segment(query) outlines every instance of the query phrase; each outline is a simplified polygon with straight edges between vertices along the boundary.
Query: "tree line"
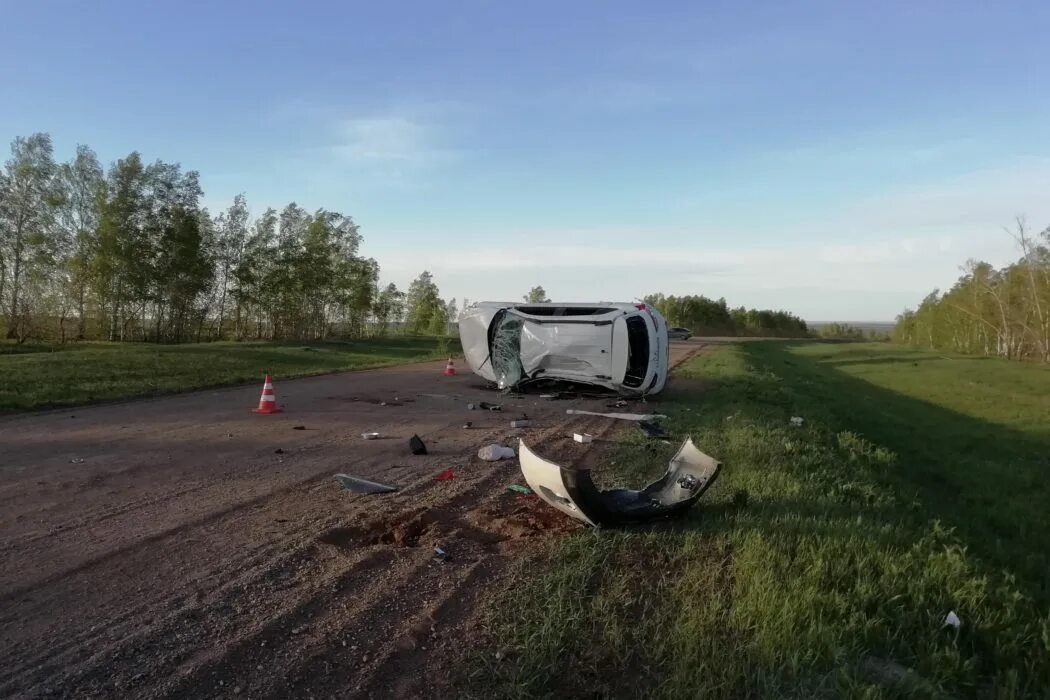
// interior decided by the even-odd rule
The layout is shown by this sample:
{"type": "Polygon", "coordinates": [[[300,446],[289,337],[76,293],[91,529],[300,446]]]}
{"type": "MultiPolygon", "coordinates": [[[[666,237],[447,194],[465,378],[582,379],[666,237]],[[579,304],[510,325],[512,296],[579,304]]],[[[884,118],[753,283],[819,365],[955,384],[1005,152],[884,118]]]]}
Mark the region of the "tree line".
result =
{"type": "Polygon", "coordinates": [[[456,314],[455,300],[444,301],[430,273],[425,271],[404,293],[393,284],[379,288],[379,263],[359,254],[362,235],[351,217],[324,208],[310,213],[293,202],[279,211],[271,208],[253,219],[244,196],[238,195],[227,209],[213,216],[203,205],[198,173],[161,161],[146,163],[137,151],[103,169],[94,151],[80,145],[69,162],[55,162],[50,135],[39,133],[15,139],[0,177],[0,330],[8,339],[60,341],[90,339],[172,342],[223,339],[319,339],[387,333],[394,325],[410,333],[446,334],[456,314]]]}
{"type": "Polygon", "coordinates": [[[803,337],[810,334],[806,322],[794,314],[784,311],[750,309],[743,307],[730,308],[724,298],[713,300],[701,295],[669,296],[662,294],[652,294],[644,298],[645,303],[657,309],[665,318],[669,326],[689,328],[695,335],[732,336],[792,337],[803,337]]]}
{"type": "Polygon", "coordinates": [[[999,269],[984,261],[970,260],[963,266],[963,273],[949,291],[932,290],[915,310],[905,310],[898,318],[892,337],[899,342],[921,348],[1000,357],[1011,359],[1050,362],[1050,226],[1035,235],[1023,218],[1018,218],[1011,233],[1021,251],[1020,260],[999,269]]]}

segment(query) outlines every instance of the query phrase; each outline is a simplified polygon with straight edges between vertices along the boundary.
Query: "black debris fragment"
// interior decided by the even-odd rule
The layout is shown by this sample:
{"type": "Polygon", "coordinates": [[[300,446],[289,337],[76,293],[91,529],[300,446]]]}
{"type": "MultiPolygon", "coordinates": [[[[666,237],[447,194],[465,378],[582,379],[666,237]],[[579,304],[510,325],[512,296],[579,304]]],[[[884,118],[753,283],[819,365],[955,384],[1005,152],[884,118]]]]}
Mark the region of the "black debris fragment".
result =
{"type": "Polygon", "coordinates": [[[658,425],[654,423],[645,421],[641,421],[637,423],[638,427],[645,436],[650,439],[659,439],[668,437],[667,433],[658,425]]]}
{"type": "Polygon", "coordinates": [[[427,449],[421,438],[417,435],[413,435],[409,442],[409,447],[413,455],[427,455],[427,449]]]}

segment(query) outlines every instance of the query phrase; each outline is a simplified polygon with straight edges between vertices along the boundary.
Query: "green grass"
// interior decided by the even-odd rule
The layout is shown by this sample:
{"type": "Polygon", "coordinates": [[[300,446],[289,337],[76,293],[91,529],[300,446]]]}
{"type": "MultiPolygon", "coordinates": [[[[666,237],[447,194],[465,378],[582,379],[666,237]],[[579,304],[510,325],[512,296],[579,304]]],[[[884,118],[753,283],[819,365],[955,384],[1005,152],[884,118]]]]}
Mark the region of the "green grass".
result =
{"type": "Polygon", "coordinates": [[[74,405],[258,381],[268,372],[276,378],[289,378],[342,370],[361,369],[438,358],[451,351],[459,352],[458,340],[431,338],[397,338],[373,339],[342,343],[266,343],[262,342],[165,345],[130,343],[84,343],[53,347],[6,345],[0,346],[0,411],[18,411],[74,405]]]}
{"type": "MultiPolygon", "coordinates": [[[[1046,697],[1050,678],[1050,368],[995,360],[947,358],[883,345],[757,342],[737,344],[696,358],[680,370],[678,386],[661,405],[672,428],[727,464],[719,481],[685,519],[626,530],[582,531],[557,543],[537,561],[525,560],[509,579],[514,584],[494,598],[485,619],[488,649],[464,662],[463,689],[478,696],[667,697],[1046,697]],[[941,624],[950,609],[964,622],[958,632],[941,624]],[[796,414],[806,420],[800,429],[787,425],[796,414]]],[[[637,486],[661,471],[675,448],[631,438],[604,479],[637,486]]]]}

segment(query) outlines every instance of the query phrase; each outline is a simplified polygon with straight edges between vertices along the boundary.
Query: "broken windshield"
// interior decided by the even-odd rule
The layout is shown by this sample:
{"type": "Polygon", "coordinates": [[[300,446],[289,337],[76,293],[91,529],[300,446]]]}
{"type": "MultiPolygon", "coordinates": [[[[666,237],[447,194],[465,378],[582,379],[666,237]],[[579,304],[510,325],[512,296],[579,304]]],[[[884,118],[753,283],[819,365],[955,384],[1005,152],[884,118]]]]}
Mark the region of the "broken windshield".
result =
{"type": "Polygon", "coordinates": [[[504,389],[515,386],[523,377],[524,371],[521,363],[520,354],[521,337],[524,319],[508,313],[504,310],[498,313],[493,321],[490,333],[490,355],[494,372],[496,376],[498,387],[504,389]]]}

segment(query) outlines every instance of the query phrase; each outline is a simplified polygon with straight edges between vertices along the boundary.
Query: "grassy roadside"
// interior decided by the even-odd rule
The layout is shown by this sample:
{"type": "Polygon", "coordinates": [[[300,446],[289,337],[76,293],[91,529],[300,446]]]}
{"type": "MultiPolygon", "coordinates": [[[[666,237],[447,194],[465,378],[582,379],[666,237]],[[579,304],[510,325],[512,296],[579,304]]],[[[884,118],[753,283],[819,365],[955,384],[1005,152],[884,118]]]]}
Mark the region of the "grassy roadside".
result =
{"type": "Polygon", "coordinates": [[[459,339],[417,338],[398,337],[327,343],[215,343],[164,345],[128,343],[84,343],[55,347],[0,346],[0,412],[19,411],[84,404],[93,402],[172,393],[194,389],[259,381],[266,371],[282,379],[344,370],[363,369],[440,358],[448,352],[459,352],[459,339]]]}
{"type": "MultiPolygon", "coordinates": [[[[475,695],[626,697],[1043,697],[1050,684],[1050,484],[1050,371],[1042,367],[991,360],[948,359],[886,346],[777,343],[738,344],[694,359],[680,370],[678,388],[660,408],[671,415],[670,426],[728,465],[719,482],[684,520],[624,531],[582,531],[508,577],[514,587],[497,595],[485,624],[491,650],[472,659],[463,682],[475,695]],[[958,631],[941,625],[950,609],[964,622],[958,631]],[[802,429],[787,425],[792,414],[806,418],[802,429]]],[[[616,458],[614,480],[637,485],[663,468],[674,447],[631,441],[616,458]]]]}

